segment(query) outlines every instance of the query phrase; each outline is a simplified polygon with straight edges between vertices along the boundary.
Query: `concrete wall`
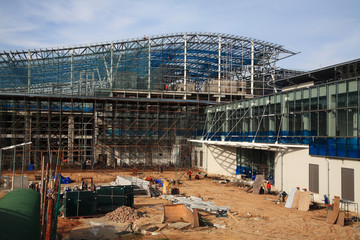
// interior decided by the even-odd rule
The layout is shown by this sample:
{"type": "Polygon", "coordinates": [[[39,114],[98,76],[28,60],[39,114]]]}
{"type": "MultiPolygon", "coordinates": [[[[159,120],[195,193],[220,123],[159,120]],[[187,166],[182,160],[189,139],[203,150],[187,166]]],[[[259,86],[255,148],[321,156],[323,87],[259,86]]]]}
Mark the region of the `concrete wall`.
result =
{"type": "Polygon", "coordinates": [[[205,145],[204,143],[203,147],[204,157],[204,165],[203,169],[207,171],[210,174],[218,174],[228,176],[235,176],[236,162],[236,148],[232,147],[223,146],[209,145],[205,145]]]}
{"type": "Polygon", "coordinates": [[[334,159],[319,157],[315,157],[309,156],[308,149],[304,149],[285,153],[282,157],[282,153],[277,153],[275,157],[275,187],[280,190],[284,190],[289,193],[292,187],[298,187],[301,189],[305,188],[309,191],[309,164],[315,164],[319,165],[319,194],[314,194],[314,200],[320,202],[324,200],[324,195],[330,196],[330,201],[336,196],[341,196],[341,168],[349,168],[354,169],[354,202],[360,203],[360,161],[354,161],[338,159],[334,159]]]}
{"type": "MultiPolygon", "coordinates": [[[[355,161],[309,156],[309,149],[301,149],[299,150],[295,150],[284,153],[278,152],[275,153],[275,187],[279,190],[285,190],[288,194],[291,188],[296,187],[309,190],[309,164],[315,164],[319,165],[319,194],[314,193],[313,196],[314,196],[313,200],[317,202],[323,202],[325,193],[332,200],[336,196],[341,196],[341,168],[349,168],[354,169],[354,202],[360,203],[360,161],[355,161]]],[[[223,146],[209,145],[203,144],[202,149],[204,153],[204,164],[203,169],[210,174],[218,174],[228,176],[235,176],[236,160],[236,148],[223,146]]],[[[196,148],[198,154],[201,148],[196,148]]]]}

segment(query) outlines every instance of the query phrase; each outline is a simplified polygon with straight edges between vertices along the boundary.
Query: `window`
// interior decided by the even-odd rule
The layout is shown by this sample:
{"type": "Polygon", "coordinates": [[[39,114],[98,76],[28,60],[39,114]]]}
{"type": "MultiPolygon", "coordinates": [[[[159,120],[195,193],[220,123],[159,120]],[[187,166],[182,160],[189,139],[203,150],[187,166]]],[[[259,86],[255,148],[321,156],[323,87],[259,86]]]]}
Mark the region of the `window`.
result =
{"type": "Polygon", "coordinates": [[[319,193],[319,165],[315,164],[309,164],[309,191],[316,193],[319,193]]]}
{"type": "Polygon", "coordinates": [[[203,151],[200,151],[200,167],[203,167],[203,151]]]}
{"type": "Polygon", "coordinates": [[[319,117],[318,120],[319,121],[318,134],[320,136],[326,136],[326,122],[327,124],[326,112],[324,111],[320,111],[318,117],[319,117]]]}
{"type": "Polygon", "coordinates": [[[346,200],[353,201],[354,201],[354,169],[346,168],[341,168],[341,198],[346,200]]]}
{"type": "Polygon", "coordinates": [[[195,149],[194,154],[194,166],[197,166],[198,164],[198,153],[195,149]]]}

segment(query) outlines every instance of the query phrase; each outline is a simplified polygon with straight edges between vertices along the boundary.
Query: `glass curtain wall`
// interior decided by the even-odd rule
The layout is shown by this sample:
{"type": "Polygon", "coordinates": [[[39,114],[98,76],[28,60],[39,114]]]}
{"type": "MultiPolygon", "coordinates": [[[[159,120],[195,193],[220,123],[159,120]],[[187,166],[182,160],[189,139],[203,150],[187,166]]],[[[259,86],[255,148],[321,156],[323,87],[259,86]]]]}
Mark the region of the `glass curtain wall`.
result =
{"type": "Polygon", "coordinates": [[[208,140],[237,141],[291,144],[310,144],[310,155],[314,155],[347,158],[360,158],[359,147],[360,143],[359,138],[359,79],[349,79],[343,81],[304,88],[237,102],[219,106],[212,106],[207,109],[207,134],[202,137],[208,140]]]}

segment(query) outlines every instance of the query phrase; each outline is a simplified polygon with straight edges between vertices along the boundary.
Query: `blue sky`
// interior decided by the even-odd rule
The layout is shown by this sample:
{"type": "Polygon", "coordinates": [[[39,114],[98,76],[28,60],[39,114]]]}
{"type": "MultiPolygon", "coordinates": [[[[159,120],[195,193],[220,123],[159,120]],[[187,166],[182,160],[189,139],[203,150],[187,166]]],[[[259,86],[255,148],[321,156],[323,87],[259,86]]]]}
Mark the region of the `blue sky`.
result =
{"type": "Polygon", "coordinates": [[[101,42],[178,32],[216,32],[248,37],[284,45],[300,51],[300,54],[279,62],[277,66],[300,70],[310,70],[354,59],[360,58],[360,0],[354,0],[260,0],[229,0],[225,1],[215,0],[162,0],[158,1],[134,0],[56,0],[0,0],[0,51],[9,50],[17,50],[64,46],[101,42]]]}

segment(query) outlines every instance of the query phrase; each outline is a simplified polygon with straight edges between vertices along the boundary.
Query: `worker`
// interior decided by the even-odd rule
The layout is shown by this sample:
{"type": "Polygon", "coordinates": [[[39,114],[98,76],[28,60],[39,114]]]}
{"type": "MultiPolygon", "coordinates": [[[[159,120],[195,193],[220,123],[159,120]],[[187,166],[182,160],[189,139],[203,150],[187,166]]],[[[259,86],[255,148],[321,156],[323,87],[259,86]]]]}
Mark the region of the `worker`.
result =
{"type": "Polygon", "coordinates": [[[268,193],[269,195],[270,193],[271,187],[271,183],[268,181],[267,180],[267,185],[266,185],[268,193]]]}
{"type": "Polygon", "coordinates": [[[199,180],[200,179],[199,174],[196,174],[195,176],[195,180],[199,180]]]}
{"type": "Polygon", "coordinates": [[[191,177],[192,173],[190,169],[188,172],[189,181],[190,179],[191,181],[191,177]]]}
{"type": "Polygon", "coordinates": [[[160,173],[163,173],[163,164],[160,164],[160,173]]]}

